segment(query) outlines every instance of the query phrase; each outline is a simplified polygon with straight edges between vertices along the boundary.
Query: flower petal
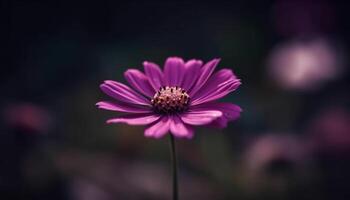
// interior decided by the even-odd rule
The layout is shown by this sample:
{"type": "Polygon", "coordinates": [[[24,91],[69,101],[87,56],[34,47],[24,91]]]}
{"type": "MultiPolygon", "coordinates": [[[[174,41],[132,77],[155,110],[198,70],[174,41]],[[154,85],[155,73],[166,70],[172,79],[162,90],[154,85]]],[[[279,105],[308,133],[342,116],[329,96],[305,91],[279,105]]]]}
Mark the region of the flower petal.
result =
{"type": "Polygon", "coordinates": [[[209,78],[213,72],[220,60],[221,59],[214,59],[208,62],[201,68],[200,73],[200,74],[196,83],[191,91],[189,91],[189,95],[191,96],[195,96],[194,95],[197,91],[201,89],[201,88],[206,82],[209,78]]]}
{"type": "Polygon", "coordinates": [[[177,137],[184,137],[189,138],[189,139],[193,137],[193,135],[194,131],[192,127],[188,125],[183,123],[181,119],[177,115],[173,115],[172,118],[170,126],[170,130],[173,135],[177,137]]]}
{"type": "Polygon", "coordinates": [[[196,109],[215,109],[220,111],[224,114],[223,115],[215,120],[210,124],[208,125],[212,126],[222,128],[226,127],[228,122],[231,121],[235,120],[239,117],[242,110],[240,107],[234,104],[230,103],[210,102],[211,103],[207,103],[196,106],[193,107],[196,109]]]}
{"type": "Polygon", "coordinates": [[[99,107],[97,108],[108,110],[121,112],[134,113],[149,113],[153,111],[149,108],[151,107],[142,106],[139,106],[125,103],[121,102],[114,102],[106,101],[102,101],[95,104],[99,107]]]}
{"type": "Polygon", "coordinates": [[[210,123],[216,119],[222,116],[222,112],[218,110],[201,109],[200,107],[200,109],[196,109],[187,111],[187,112],[180,115],[181,120],[185,123],[187,124],[194,125],[205,125],[210,123]]]}
{"type": "Polygon", "coordinates": [[[197,80],[200,72],[200,69],[203,63],[199,60],[195,60],[193,59],[186,62],[184,67],[185,69],[183,80],[180,86],[188,92],[189,92],[193,85],[197,80]]]}
{"type": "Polygon", "coordinates": [[[157,91],[158,91],[160,87],[164,86],[164,82],[163,81],[164,77],[163,73],[157,64],[150,62],[145,61],[143,64],[144,66],[145,73],[148,78],[150,83],[156,92],[157,91]]]}
{"type": "Polygon", "coordinates": [[[145,130],[144,135],[147,137],[161,138],[163,136],[168,132],[170,128],[171,120],[168,116],[162,116],[160,119],[145,130]]]}
{"type": "Polygon", "coordinates": [[[217,89],[218,85],[222,84],[221,83],[236,79],[235,75],[233,74],[232,70],[228,69],[221,69],[208,79],[208,80],[202,88],[201,90],[197,92],[193,97],[192,95],[192,99],[196,99],[200,98],[204,95],[206,95],[211,93],[217,89]]]}
{"type": "Polygon", "coordinates": [[[133,114],[122,116],[120,117],[107,120],[107,123],[125,123],[131,125],[147,125],[152,123],[160,118],[160,115],[153,114],[149,113],[151,114],[133,114]]]}
{"type": "Polygon", "coordinates": [[[153,96],[155,93],[156,92],[150,84],[146,75],[141,72],[141,71],[134,69],[128,69],[124,74],[125,77],[129,84],[135,89],[141,93],[149,97],[153,97],[153,96]]]}
{"type": "Polygon", "coordinates": [[[184,66],[184,62],[181,58],[177,57],[169,57],[166,61],[164,67],[164,81],[167,86],[180,86],[181,83],[184,75],[185,70],[184,66]]]}
{"type": "Polygon", "coordinates": [[[129,103],[144,105],[150,105],[150,101],[127,86],[121,83],[109,80],[100,85],[101,90],[107,94],[108,95],[120,101],[126,102],[129,103]]]}
{"type": "Polygon", "coordinates": [[[216,86],[218,87],[213,86],[214,89],[209,90],[204,92],[201,96],[202,97],[194,99],[191,103],[192,106],[201,104],[207,102],[213,101],[223,97],[227,95],[229,93],[237,89],[238,87],[241,83],[239,79],[236,79],[232,80],[228,80],[216,86]]]}

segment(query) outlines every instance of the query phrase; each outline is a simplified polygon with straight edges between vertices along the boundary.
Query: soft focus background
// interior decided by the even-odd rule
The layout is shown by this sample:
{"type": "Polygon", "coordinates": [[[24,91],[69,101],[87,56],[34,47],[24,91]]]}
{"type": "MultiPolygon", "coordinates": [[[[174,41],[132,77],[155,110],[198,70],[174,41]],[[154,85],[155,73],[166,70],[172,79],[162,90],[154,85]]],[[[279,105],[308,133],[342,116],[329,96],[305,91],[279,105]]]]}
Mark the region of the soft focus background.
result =
{"type": "Polygon", "coordinates": [[[100,91],[99,84],[107,78],[124,82],[123,73],[129,67],[143,69],[141,64],[145,59],[162,64],[168,56],[180,56],[186,59],[197,58],[206,61],[218,57],[222,58],[219,69],[226,67],[233,69],[243,83],[237,91],[226,97],[225,101],[233,102],[241,106],[244,111],[240,119],[223,130],[198,128],[194,140],[177,140],[180,169],[180,200],[246,200],[335,200],[350,199],[350,114],[349,77],[350,6],[340,1],[299,1],[287,0],[265,1],[215,1],[211,3],[187,1],[171,2],[161,1],[157,2],[77,1],[23,1],[10,0],[1,2],[1,23],[2,55],[8,55],[1,58],[0,91],[0,199],[51,200],[171,200],[170,156],[167,137],[160,140],[146,139],[143,135],[143,128],[123,125],[106,125],[104,121],[116,113],[96,109],[95,102],[109,98],[100,91]]]}

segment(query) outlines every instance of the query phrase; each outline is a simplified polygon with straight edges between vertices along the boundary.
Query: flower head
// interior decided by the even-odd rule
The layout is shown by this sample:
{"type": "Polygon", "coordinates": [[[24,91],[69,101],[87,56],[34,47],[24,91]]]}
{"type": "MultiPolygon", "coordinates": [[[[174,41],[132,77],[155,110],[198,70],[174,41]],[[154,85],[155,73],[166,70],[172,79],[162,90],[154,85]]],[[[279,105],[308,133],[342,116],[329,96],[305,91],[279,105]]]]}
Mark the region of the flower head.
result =
{"type": "Polygon", "coordinates": [[[143,64],[145,73],[135,69],[129,69],[124,74],[125,78],[132,88],[122,83],[109,80],[100,85],[101,90],[115,100],[111,101],[101,101],[96,104],[99,108],[107,110],[122,112],[127,114],[119,117],[107,120],[107,123],[126,123],[130,125],[146,125],[145,136],[148,137],[160,138],[170,131],[175,137],[192,138],[194,133],[193,126],[209,125],[221,128],[226,127],[228,122],[237,119],[240,115],[241,110],[239,106],[229,103],[220,103],[216,101],[231,92],[237,89],[241,82],[236,77],[230,69],[223,69],[213,74],[215,68],[219,62],[219,59],[214,59],[203,65],[202,61],[193,59],[185,62],[181,58],[175,57],[169,57],[165,63],[163,72],[157,64],[145,61],[143,64]]]}

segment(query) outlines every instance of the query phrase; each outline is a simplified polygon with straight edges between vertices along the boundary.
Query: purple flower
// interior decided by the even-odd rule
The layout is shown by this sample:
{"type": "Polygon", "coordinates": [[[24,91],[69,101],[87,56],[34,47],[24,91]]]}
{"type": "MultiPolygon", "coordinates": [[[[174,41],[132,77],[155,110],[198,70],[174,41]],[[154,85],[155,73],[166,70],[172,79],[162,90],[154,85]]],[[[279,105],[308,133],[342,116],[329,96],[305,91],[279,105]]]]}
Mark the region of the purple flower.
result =
{"type": "Polygon", "coordinates": [[[214,59],[203,65],[202,61],[193,59],[185,62],[181,58],[175,57],[170,57],[166,60],[163,72],[156,63],[144,61],[144,73],[136,69],[129,69],[123,74],[132,88],[119,82],[107,80],[100,86],[101,90],[115,100],[113,101],[101,101],[96,104],[99,108],[114,111],[123,112],[128,114],[115,118],[107,120],[107,123],[125,123],[131,125],[146,125],[147,127],[144,133],[146,137],[162,138],[169,130],[174,136],[184,138],[192,138],[194,133],[193,126],[207,125],[221,128],[226,127],[228,122],[236,119],[240,116],[241,108],[235,104],[227,103],[220,103],[216,101],[231,92],[237,89],[241,83],[230,69],[222,69],[213,74],[215,68],[219,62],[219,59],[214,59]]]}

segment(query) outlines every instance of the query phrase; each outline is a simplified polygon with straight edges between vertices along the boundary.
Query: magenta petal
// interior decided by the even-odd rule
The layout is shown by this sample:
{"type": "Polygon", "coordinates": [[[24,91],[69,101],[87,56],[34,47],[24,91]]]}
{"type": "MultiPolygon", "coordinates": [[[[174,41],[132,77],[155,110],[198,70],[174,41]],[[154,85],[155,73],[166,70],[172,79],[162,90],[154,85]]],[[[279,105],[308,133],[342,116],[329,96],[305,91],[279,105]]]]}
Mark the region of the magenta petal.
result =
{"type": "Polygon", "coordinates": [[[169,86],[180,86],[181,83],[184,75],[185,70],[184,69],[184,63],[183,59],[176,57],[169,57],[166,61],[164,67],[164,80],[166,85],[169,86]]]}
{"type": "Polygon", "coordinates": [[[193,137],[193,132],[194,132],[192,127],[188,125],[183,123],[181,119],[176,115],[173,115],[172,118],[170,126],[170,130],[173,135],[177,137],[182,137],[189,138],[189,139],[193,137]]]}
{"type": "Polygon", "coordinates": [[[201,89],[201,88],[206,82],[209,78],[215,69],[220,60],[221,59],[214,59],[210,61],[203,66],[200,71],[200,74],[196,83],[193,88],[189,93],[190,96],[193,96],[197,91],[201,89]]]}
{"type": "Polygon", "coordinates": [[[95,104],[99,107],[97,108],[108,110],[121,112],[134,113],[149,113],[153,111],[149,108],[151,107],[142,106],[138,106],[121,102],[114,102],[106,101],[102,101],[95,104]]]}
{"type": "Polygon", "coordinates": [[[203,63],[199,60],[195,60],[193,59],[186,62],[184,68],[185,68],[185,72],[183,80],[181,85],[180,86],[188,92],[189,92],[193,85],[197,80],[200,72],[200,69],[203,63]]]}
{"type": "Polygon", "coordinates": [[[196,106],[194,106],[194,109],[215,109],[220,110],[223,114],[223,115],[215,120],[210,124],[208,125],[217,127],[222,128],[226,127],[228,122],[231,121],[238,119],[242,110],[240,107],[234,104],[230,103],[210,102],[211,103],[207,103],[196,106]]]}
{"type": "Polygon", "coordinates": [[[212,76],[211,76],[201,90],[197,92],[193,97],[192,95],[192,99],[197,99],[202,98],[202,97],[212,93],[219,89],[219,85],[221,85],[226,82],[226,83],[231,80],[235,80],[236,78],[236,77],[230,69],[222,69],[217,72],[212,76]]]}
{"type": "Polygon", "coordinates": [[[153,97],[153,96],[155,93],[156,92],[150,84],[146,75],[141,72],[141,71],[134,69],[128,69],[124,74],[125,77],[129,84],[135,89],[141,93],[149,97],[153,97]]]}
{"type": "Polygon", "coordinates": [[[211,110],[203,108],[204,109],[200,109],[190,110],[185,113],[181,114],[180,117],[183,122],[187,124],[194,125],[205,125],[210,123],[216,119],[222,116],[222,112],[218,110],[211,110]]]}
{"type": "Polygon", "coordinates": [[[148,78],[150,83],[156,92],[157,91],[158,91],[161,86],[164,86],[164,81],[163,83],[164,76],[161,70],[157,64],[150,62],[145,61],[143,64],[144,66],[145,73],[148,78]]]}
{"type": "Polygon", "coordinates": [[[125,123],[131,125],[147,125],[152,123],[160,118],[160,115],[148,114],[129,114],[131,115],[127,115],[116,118],[111,119],[107,120],[107,123],[125,123]]]}
{"type": "Polygon", "coordinates": [[[230,80],[222,83],[218,85],[217,86],[215,90],[211,90],[210,92],[206,92],[199,98],[194,99],[191,103],[192,106],[201,104],[207,102],[213,101],[223,97],[235,90],[236,90],[241,83],[239,79],[234,79],[236,80],[230,80]]]}
{"type": "Polygon", "coordinates": [[[101,84],[100,87],[106,94],[120,101],[136,104],[143,105],[150,105],[150,101],[127,86],[121,83],[109,80],[108,80],[101,84]]]}
{"type": "Polygon", "coordinates": [[[147,137],[161,138],[163,136],[169,131],[171,122],[170,118],[167,116],[162,116],[161,119],[156,122],[149,127],[145,130],[144,135],[147,137]]]}
{"type": "Polygon", "coordinates": [[[219,118],[215,120],[206,126],[210,127],[217,128],[221,129],[227,127],[227,125],[229,121],[223,117],[219,118]]]}

